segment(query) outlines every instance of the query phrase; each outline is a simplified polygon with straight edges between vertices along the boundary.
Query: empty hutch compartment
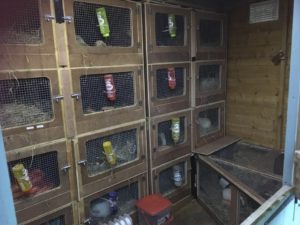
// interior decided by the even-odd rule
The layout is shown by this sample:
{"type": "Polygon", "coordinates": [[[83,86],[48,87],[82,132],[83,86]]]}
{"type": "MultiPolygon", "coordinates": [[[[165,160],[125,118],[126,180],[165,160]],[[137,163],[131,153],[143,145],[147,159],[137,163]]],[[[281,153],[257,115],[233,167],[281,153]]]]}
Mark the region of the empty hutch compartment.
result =
{"type": "Polygon", "coordinates": [[[148,58],[148,63],[172,62],[189,61],[190,59],[190,27],[191,19],[190,10],[174,6],[168,5],[158,5],[149,3],[145,3],[145,17],[147,46],[148,58]]]}
{"type": "Polygon", "coordinates": [[[151,129],[151,151],[152,167],[157,167],[164,163],[166,163],[179,157],[185,156],[191,152],[191,128],[191,110],[182,112],[169,114],[163,116],[151,118],[151,129]]]}
{"type": "Polygon", "coordinates": [[[100,131],[91,135],[82,136],[78,138],[79,153],[80,161],[77,163],[81,165],[81,172],[83,187],[83,195],[85,196],[98,190],[102,190],[106,187],[127,179],[127,177],[136,175],[138,173],[143,173],[146,169],[146,146],[145,121],[138,121],[131,125],[100,131]],[[104,147],[109,141],[111,148],[111,152],[108,153],[104,147]]]}
{"type": "Polygon", "coordinates": [[[148,74],[149,86],[149,100],[150,104],[149,108],[151,117],[153,116],[176,111],[185,109],[190,107],[190,64],[186,63],[174,63],[176,64],[160,65],[150,65],[148,74]]]}
{"type": "Polygon", "coordinates": [[[94,193],[84,198],[81,202],[80,212],[81,216],[80,220],[82,224],[98,225],[102,224],[107,223],[122,215],[126,213],[127,214],[131,215],[134,220],[136,219],[136,209],[135,204],[137,200],[147,195],[148,194],[147,181],[147,175],[144,173],[134,177],[127,176],[127,180],[117,184],[113,186],[99,192],[94,193]]]}
{"type": "Polygon", "coordinates": [[[51,17],[50,1],[34,0],[23,1],[13,0],[3,0],[0,4],[0,31],[1,35],[0,40],[0,61],[1,69],[6,69],[10,70],[19,69],[56,68],[55,53],[53,34],[53,27],[51,17]]]}
{"type": "Polygon", "coordinates": [[[66,142],[57,142],[57,143],[34,148],[30,148],[19,150],[10,151],[7,153],[8,167],[10,173],[11,183],[17,218],[19,223],[33,218],[67,204],[71,202],[69,174],[69,169],[73,169],[69,166],[66,146],[66,142]],[[23,170],[19,168],[23,168],[27,171],[23,173],[28,175],[29,183],[19,185],[16,178],[18,172],[23,170]]]}
{"type": "Polygon", "coordinates": [[[187,157],[182,157],[160,167],[156,168],[152,171],[152,193],[158,193],[165,197],[169,198],[174,204],[180,201],[185,198],[191,194],[191,171],[190,156],[185,156],[187,157]]]}
{"type": "Polygon", "coordinates": [[[77,128],[77,133],[83,133],[116,125],[145,118],[144,101],[144,79],[142,67],[118,67],[116,68],[86,69],[73,69],[72,72],[73,94],[77,128]]]}
{"type": "Polygon", "coordinates": [[[70,61],[71,67],[86,66],[104,66],[113,65],[136,64],[143,64],[142,37],[142,31],[141,4],[129,1],[113,0],[104,0],[100,2],[95,0],[72,0],[65,2],[65,15],[73,17],[73,21],[67,25],[67,30],[69,46],[70,61]]]}
{"type": "Polygon", "coordinates": [[[224,102],[217,102],[219,103],[214,103],[207,105],[198,107],[194,109],[193,114],[194,136],[194,140],[195,148],[198,148],[204,145],[214,141],[224,136],[224,102]]]}
{"type": "Polygon", "coordinates": [[[62,96],[60,94],[58,80],[58,76],[56,71],[29,71],[25,72],[12,72],[0,73],[0,124],[3,130],[6,150],[10,150],[43,142],[59,139],[64,137],[64,133],[62,120],[61,103],[62,96]]]}
{"type": "Polygon", "coordinates": [[[224,59],[226,58],[227,38],[227,20],[225,15],[207,12],[196,12],[195,19],[196,17],[196,48],[197,48],[196,52],[196,56],[197,60],[209,60],[224,59]]]}
{"type": "Polygon", "coordinates": [[[49,214],[39,219],[33,220],[27,223],[26,221],[24,224],[25,225],[72,225],[73,223],[73,213],[72,206],[68,206],[64,208],[52,213],[52,212],[49,214]]]}
{"type": "Polygon", "coordinates": [[[203,62],[195,62],[195,73],[196,77],[195,88],[196,97],[195,102],[197,106],[219,101],[225,100],[226,80],[226,74],[225,61],[207,61],[203,62]]]}
{"type": "Polygon", "coordinates": [[[249,196],[245,193],[252,193],[248,189],[244,190],[237,187],[235,182],[234,185],[228,177],[224,177],[222,173],[217,172],[214,168],[200,159],[197,162],[197,195],[199,199],[206,207],[222,224],[227,225],[236,225],[241,223],[253,212],[260,207],[263,202],[261,198],[256,198],[257,195],[252,196],[252,195],[249,196]]]}

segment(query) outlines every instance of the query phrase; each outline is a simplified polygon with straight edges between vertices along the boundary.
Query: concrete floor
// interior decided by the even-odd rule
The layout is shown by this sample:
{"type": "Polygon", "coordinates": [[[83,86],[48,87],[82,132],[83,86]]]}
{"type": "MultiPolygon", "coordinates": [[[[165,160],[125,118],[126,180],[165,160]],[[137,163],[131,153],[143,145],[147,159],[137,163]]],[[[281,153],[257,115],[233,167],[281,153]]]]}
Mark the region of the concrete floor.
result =
{"type": "Polygon", "coordinates": [[[217,225],[217,224],[214,220],[200,205],[196,200],[191,200],[191,201],[176,212],[175,211],[174,218],[174,222],[171,223],[171,225],[217,225]]]}

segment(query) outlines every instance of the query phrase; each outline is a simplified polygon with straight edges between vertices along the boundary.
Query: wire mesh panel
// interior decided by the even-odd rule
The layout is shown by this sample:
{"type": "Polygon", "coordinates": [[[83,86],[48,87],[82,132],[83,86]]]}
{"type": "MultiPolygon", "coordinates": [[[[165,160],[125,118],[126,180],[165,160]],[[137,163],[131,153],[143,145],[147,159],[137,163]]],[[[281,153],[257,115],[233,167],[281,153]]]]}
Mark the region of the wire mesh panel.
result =
{"type": "Polygon", "coordinates": [[[203,65],[199,66],[199,73],[198,71],[199,77],[198,82],[197,86],[198,86],[200,92],[210,91],[210,90],[214,91],[217,89],[221,88],[221,70],[220,65],[203,65]]]}
{"type": "Polygon", "coordinates": [[[62,215],[56,218],[52,219],[45,223],[40,224],[42,225],[68,225],[66,224],[65,224],[65,220],[64,215],[62,215]]]}
{"type": "Polygon", "coordinates": [[[18,79],[12,76],[11,79],[5,80],[0,80],[0,123],[3,128],[7,128],[28,125],[49,121],[54,117],[52,101],[51,95],[51,91],[50,80],[44,77],[36,78],[22,79],[18,79]]]}
{"type": "Polygon", "coordinates": [[[113,167],[122,165],[131,161],[134,161],[138,156],[138,152],[137,129],[132,129],[125,131],[121,132],[91,140],[87,141],[86,144],[87,166],[88,176],[93,176],[101,173],[111,168],[112,166],[107,160],[105,152],[103,147],[103,143],[109,141],[111,142],[113,153],[116,157],[116,163],[113,167]]]}
{"type": "MultiPolygon", "coordinates": [[[[223,185],[220,181],[222,177],[216,172],[204,163],[202,161],[198,161],[198,184],[199,182],[198,189],[198,196],[219,219],[224,225],[229,225],[229,214],[230,198],[223,198],[230,192],[230,187],[223,185]],[[224,197],[222,196],[224,191],[224,197]]],[[[230,197],[232,196],[229,194],[230,197]]]]}
{"type": "Polygon", "coordinates": [[[122,108],[122,107],[131,106],[135,104],[135,92],[133,72],[123,72],[119,73],[113,73],[112,77],[116,91],[115,94],[115,100],[111,101],[107,96],[105,77],[105,74],[83,75],[80,78],[80,83],[82,102],[82,106],[84,114],[88,114],[90,113],[97,112],[109,109],[122,108]]]}
{"type": "Polygon", "coordinates": [[[111,220],[116,217],[125,214],[123,213],[128,213],[132,212],[135,208],[135,204],[139,197],[139,186],[138,182],[134,182],[128,184],[128,185],[108,193],[105,195],[95,199],[90,202],[89,206],[90,224],[93,225],[98,225],[109,222],[111,220]],[[113,194],[114,198],[111,198],[113,194]]]}
{"type": "Polygon", "coordinates": [[[240,201],[239,206],[240,204],[239,213],[239,224],[240,224],[247,218],[255,211],[261,206],[245,194],[243,193],[241,193],[239,201],[240,201]]]}
{"type": "Polygon", "coordinates": [[[40,17],[40,9],[39,0],[28,0],[24,1],[14,0],[8,1],[0,1],[0,34],[0,44],[41,44],[43,41],[42,31],[40,17]]]}
{"type": "Polygon", "coordinates": [[[212,108],[198,113],[198,117],[196,122],[198,127],[198,136],[202,137],[212,133],[218,131],[220,127],[220,112],[219,108],[212,108]]]}
{"type": "Polygon", "coordinates": [[[200,45],[202,47],[220,47],[222,44],[222,22],[219,20],[215,20],[201,19],[199,25],[200,45]]]}
{"type": "MultiPolygon", "coordinates": [[[[175,144],[174,142],[174,138],[172,136],[172,120],[169,120],[161,122],[158,125],[158,145],[159,147],[164,146],[171,146],[175,144]]],[[[180,122],[179,129],[180,127],[179,134],[179,140],[175,143],[178,144],[183,143],[185,140],[185,117],[180,117],[180,122]]]]}
{"type": "Polygon", "coordinates": [[[185,94],[185,69],[181,67],[179,67],[175,68],[176,83],[176,87],[173,89],[169,88],[168,69],[158,69],[156,72],[156,92],[157,90],[156,97],[158,99],[164,99],[172,97],[181,96],[185,94]]]}
{"type": "Polygon", "coordinates": [[[159,177],[159,192],[163,195],[167,195],[171,193],[181,186],[186,183],[186,175],[185,162],[183,162],[168,168],[160,172],[159,177]]]}
{"type": "Polygon", "coordinates": [[[25,198],[40,194],[55,188],[60,185],[60,181],[58,161],[57,152],[53,151],[54,152],[43,153],[45,154],[34,155],[34,154],[30,157],[8,162],[8,167],[10,171],[10,177],[11,181],[14,200],[25,198]],[[26,184],[20,182],[16,174],[21,171],[16,168],[22,168],[25,170],[21,170],[24,176],[20,179],[26,180],[26,184]],[[27,190],[24,189],[24,185],[25,187],[27,190]]]}
{"type": "Polygon", "coordinates": [[[109,46],[114,47],[132,47],[132,27],[131,10],[128,8],[124,8],[105,5],[89,3],[80,1],[74,1],[73,7],[74,13],[74,21],[76,38],[78,45],[84,46],[107,47],[109,46]],[[103,35],[101,31],[97,16],[97,9],[104,8],[106,13],[107,21],[110,32],[109,36],[103,35]]]}
{"type": "Polygon", "coordinates": [[[155,24],[156,44],[158,46],[184,46],[185,44],[185,20],[184,16],[178,15],[174,15],[176,35],[175,36],[170,34],[171,33],[169,23],[169,16],[171,15],[164,13],[158,13],[158,11],[155,15],[155,24]]]}

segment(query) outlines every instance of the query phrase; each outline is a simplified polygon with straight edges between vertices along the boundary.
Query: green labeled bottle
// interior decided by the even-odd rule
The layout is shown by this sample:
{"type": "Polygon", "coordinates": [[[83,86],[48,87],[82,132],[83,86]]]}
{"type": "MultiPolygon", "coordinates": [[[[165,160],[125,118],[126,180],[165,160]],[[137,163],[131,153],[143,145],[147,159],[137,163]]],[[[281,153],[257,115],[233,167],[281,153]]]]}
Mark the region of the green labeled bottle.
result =
{"type": "Polygon", "coordinates": [[[171,127],[172,135],[173,142],[176,144],[179,142],[180,136],[180,118],[176,117],[175,117],[171,119],[172,123],[171,127]]]}
{"type": "Polygon", "coordinates": [[[98,22],[100,27],[100,31],[103,37],[108,38],[110,35],[110,30],[107,17],[106,13],[106,9],[103,7],[99,8],[96,9],[96,10],[98,22]]]}
{"type": "Polygon", "coordinates": [[[169,14],[168,17],[168,26],[169,34],[171,38],[176,38],[176,29],[177,31],[175,16],[174,14],[169,14]]]}

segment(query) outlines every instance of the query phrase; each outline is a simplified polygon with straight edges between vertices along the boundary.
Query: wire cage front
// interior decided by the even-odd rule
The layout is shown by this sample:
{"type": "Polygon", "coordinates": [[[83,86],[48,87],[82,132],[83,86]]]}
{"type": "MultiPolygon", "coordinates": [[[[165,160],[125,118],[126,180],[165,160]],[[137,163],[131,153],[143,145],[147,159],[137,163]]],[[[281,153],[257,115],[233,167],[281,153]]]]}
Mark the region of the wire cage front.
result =
{"type": "Polygon", "coordinates": [[[197,60],[225,59],[226,55],[225,53],[226,51],[226,19],[225,15],[212,13],[197,12],[196,15],[197,31],[196,29],[197,51],[197,60]]]}
{"type": "Polygon", "coordinates": [[[94,176],[116,167],[123,166],[121,165],[127,164],[138,159],[138,151],[139,153],[138,144],[138,138],[137,134],[138,130],[136,129],[132,129],[130,130],[124,131],[110,135],[87,141],[86,144],[87,167],[88,176],[94,176]],[[113,154],[114,154],[116,158],[114,166],[107,159],[108,155],[105,151],[103,146],[105,142],[111,142],[113,154]]]}
{"type": "Polygon", "coordinates": [[[197,108],[194,111],[194,131],[196,143],[196,147],[199,147],[203,145],[211,142],[223,136],[224,136],[224,103],[220,102],[222,103],[216,103],[209,105],[197,108]]]}
{"type": "Polygon", "coordinates": [[[62,128],[62,122],[61,105],[58,98],[57,102],[53,100],[59,95],[58,79],[56,71],[28,71],[26,72],[13,72],[1,73],[0,84],[0,124],[4,131],[4,139],[6,150],[10,150],[60,138],[64,136],[64,132],[62,128]]]}
{"type": "Polygon", "coordinates": [[[186,9],[182,8],[156,4],[146,3],[146,23],[147,39],[148,61],[149,63],[172,62],[179,62],[186,61],[190,60],[190,15],[190,11],[186,9]]]}
{"type": "Polygon", "coordinates": [[[189,108],[190,104],[190,78],[190,64],[184,63],[177,63],[179,64],[161,65],[153,65],[149,66],[149,88],[150,108],[150,112],[151,116],[164,114],[165,113],[177,111],[184,109],[189,108]]]}
{"type": "Polygon", "coordinates": [[[226,99],[225,98],[225,65],[224,61],[215,61],[211,62],[200,62],[195,64],[196,74],[195,91],[196,89],[196,105],[201,105],[226,99]]]}
{"type": "Polygon", "coordinates": [[[70,55],[70,64],[73,66],[99,66],[133,64],[143,64],[142,49],[142,42],[141,5],[130,1],[106,0],[100,2],[95,0],[72,0],[67,3],[65,7],[65,13],[74,18],[74,23],[69,24],[67,27],[70,55]],[[84,58],[81,57],[84,53],[84,58]]]}
{"type": "Polygon", "coordinates": [[[147,194],[147,183],[145,174],[143,174],[133,177],[129,177],[129,179],[118,184],[112,187],[106,189],[102,191],[87,197],[83,200],[84,208],[84,214],[80,217],[84,224],[98,225],[108,223],[118,217],[126,213],[132,216],[135,212],[136,209],[135,206],[136,201],[147,194]]]}
{"type": "Polygon", "coordinates": [[[76,69],[72,70],[72,79],[74,103],[77,127],[77,133],[84,133],[99,129],[137,120],[144,118],[144,88],[142,72],[142,67],[116,67],[118,68],[84,69],[76,69]]]}
{"type": "Polygon", "coordinates": [[[52,23],[45,20],[44,16],[48,14],[50,15],[50,3],[48,2],[37,0],[20,1],[16,0],[3,0],[0,4],[0,34],[1,32],[0,43],[1,55],[3,55],[0,60],[1,68],[6,69],[43,68],[56,67],[55,61],[52,23]],[[48,54],[48,56],[38,55],[39,54],[48,54]],[[23,59],[27,57],[27,61],[23,59]],[[42,60],[46,58],[49,60],[42,60]],[[49,56],[51,54],[51,59],[49,56]]]}

